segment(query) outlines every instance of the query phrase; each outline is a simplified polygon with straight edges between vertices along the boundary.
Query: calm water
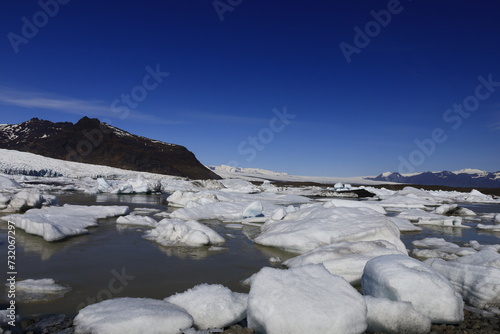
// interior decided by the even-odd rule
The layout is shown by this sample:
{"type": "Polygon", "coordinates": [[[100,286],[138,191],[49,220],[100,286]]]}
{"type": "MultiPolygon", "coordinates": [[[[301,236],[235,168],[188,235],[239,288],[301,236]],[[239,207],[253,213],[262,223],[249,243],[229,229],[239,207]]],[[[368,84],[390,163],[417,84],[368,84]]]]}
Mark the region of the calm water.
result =
{"type": "MultiPolygon", "coordinates": [[[[160,299],[185,290],[201,283],[216,283],[225,285],[234,291],[247,292],[247,288],[241,285],[240,281],[250,276],[264,266],[270,266],[268,258],[278,256],[285,260],[294,255],[268,247],[254,245],[247,236],[258,234],[258,228],[246,226],[242,229],[231,229],[216,220],[205,222],[225,238],[226,242],[223,246],[227,250],[217,251],[209,251],[208,247],[192,249],[186,248],[165,248],[141,237],[147,229],[139,227],[120,227],[115,224],[116,217],[99,221],[99,227],[91,228],[89,234],[53,243],[46,242],[40,237],[30,235],[19,229],[16,231],[18,279],[26,279],[53,278],[72,287],[72,291],[66,294],[64,298],[49,302],[18,304],[18,312],[21,316],[39,313],[64,313],[74,316],[82,306],[112,297],[146,297],[160,299]]],[[[127,205],[131,208],[154,208],[169,212],[164,195],[105,195],[91,196],[74,194],[72,195],[59,195],[60,203],[87,204],[127,205]]],[[[402,234],[402,240],[411,249],[411,241],[428,237],[442,237],[449,241],[462,243],[473,239],[485,244],[500,244],[500,233],[477,233],[474,228],[466,229],[428,227],[419,233],[402,234]]],[[[1,263],[5,264],[6,273],[6,223],[0,223],[1,263]]],[[[474,205],[468,207],[478,212],[500,212],[500,205],[474,205]]]]}

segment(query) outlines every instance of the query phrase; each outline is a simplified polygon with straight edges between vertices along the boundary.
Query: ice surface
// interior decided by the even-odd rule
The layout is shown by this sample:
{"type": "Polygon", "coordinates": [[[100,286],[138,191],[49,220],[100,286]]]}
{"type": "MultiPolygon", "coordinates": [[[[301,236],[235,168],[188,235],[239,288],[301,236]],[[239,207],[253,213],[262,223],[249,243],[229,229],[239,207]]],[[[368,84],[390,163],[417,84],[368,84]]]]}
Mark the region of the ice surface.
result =
{"type": "Polygon", "coordinates": [[[393,301],[383,298],[377,298],[370,296],[364,296],[368,311],[368,331],[373,332],[379,332],[391,334],[425,334],[430,332],[431,328],[431,322],[430,318],[417,311],[410,302],[397,301],[393,301]]]}
{"type": "Polygon", "coordinates": [[[360,283],[364,268],[367,262],[373,258],[381,255],[394,254],[403,254],[395,248],[396,246],[386,241],[378,240],[378,241],[343,242],[321,247],[296,257],[287,260],[283,264],[288,267],[296,267],[308,264],[317,264],[322,263],[330,273],[341,276],[351,284],[358,284],[360,283]]]}
{"type": "Polygon", "coordinates": [[[491,225],[487,224],[479,224],[475,227],[478,229],[483,230],[497,231],[500,231],[500,224],[491,225]]]}
{"type": "Polygon", "coordinates": [[[414,222],[418,224],[428,225],[450,226],[454,227],[469,228],[468,226],[462,224],[462,217],[445,216],[429,212],[419,209],[410,209],[399,213],[396,218],[404,218],[414,222]]]}
{"type": "Polygon", "coordinates": [[[169,205],[182,207],[186,206],[189,202],[193,202],[201,204],[214,203],[220,201],[214,193],[206,191],[185,191],[177,190],[167,198],[169,205]]]}
{"type": "Polygon", "coordinates": [[[17,189],[22,188],[20,184],[15,181],[11,178],[0,174],[0,190],[6,190],[17,189]]]}
{"type": "Polygon", "coordinates": [[[224,189],[233,192],[238,192],[251,194],[260,192],[260,189],[256,186],[254,185],[250,182],[240,179],[224,179],[219,181],[228,189],[224,189]]]}
{"type": "Polygon", "coordinates": [[[17,281],[16,284],[16,300],[19,302],[35,302],[48,301],[56,299],[63,297],[65,293],[69,292],[72,289],[67,286],[62,285],[58,284],[52,279],[25,279],[27,280],[17,281]]]}
{"type": "Polygon", "coordinates": [[[88,233],[86,227],[97,226],[97,219],[111,217],[128,214],[129,210],[128,206],[92,206],[70,205],[66,204],[61,207],[48,207],[40,209],[31,209],[23,214],[15,214],[3,217],[1,219],[14,222],[17,227],[24,230],[28,233],[41,236],[47,241],[56,241],[68,237],[88,233]]]}
{"type": "Polygon", "coordinates": [[[424,262],[449,280],[455,288],[462,296],[467,303],[479,308],[500,307],[500,269],[492,266],[488,266],[472,264],[462,263],[458,261],[445,261],[441,259],[429,259],[424,262]]]}
{"type": "Polygon", "coordinates": [[[306,205],[299,210],[288,214],[281,221],[268,221],[262,226],[260,235],[255,238],[256,243],[267,246],[273,246],[297,253],[304,253],[319,247],[344,241],[362,241],[385,240],[395,245],[401,252],[406,253],[406,249],[400,238],[400,233],[398,229],[385,215],[379,214],[368,208],[325,207],[316,205],[306,205]]]}
{"type": "Polygon", "coordinates": [[[219,234],[207,226],[198,222],[193,220],[185,221],[178,219],[162,219],[153,230],[147,232],[143,237],[149,240],[153,240],[159,244],[165,246],[184,246],[195,247],[211,245],[219,245],[224,243],[226,241],[219,234]]]}
{"type": "Polygon", "coordinates": [[[118,217],[116,223],[118,224],[133,225],[137,225],[150,227],[154,227],[156,226],[158,222],[154,219],[150,217],[132,214],[124,216],[122,216],[118,217]]]}
{"type": "Polygon", "coordinates": [[[462,257],[455,260],[454,262],[458,263],[485,266],[489,266],[494,267],[500,269],[500,255],[495,249],[491,248],[484,248],[484,249],[474,254],[462,257]]]}
{"type": "Polygon", "coordinates": [[[97,192],[100,193],[127,194],[142,193],[153,193],[161,191],[161,182],[158,180],[149,180],[145,179],[141,175],[134,179],[122,180],[106,180],[103,178],[97,178],[97,192]]]}
{"type": "Polygon", "coordinates": [[[246,316],[247,303],[248,295],[241,293],[236,293],[221,285],[200,284],[184,292],[165,298],[166,301],[183,308],[193,317],[195,326],[199,329],[219,328],[223,328],[243,320],[246,316]]]}
{"type": "Polygon", "coordinates": [[[274,334],[279,333],[287,334],[318,333],[326,334],[331,333],[363,333],[367,327],[366,318],[366,305],[362,296],[349,284],[339,276],[331,275],[321,264],[298,267],[286,270],[274,269],[265,267],[252,278],[248,304],[248,326],[260,333],[274,334]]]}
{"type": "Polygon", "coordinates": [[[76,334],[134,334],[138,333],[145,334],[180,334],[183,329],[191,328],[194,319],[183,309],[170,303],[160,300],[141,298],[119,298],[105,301],[85,307],[80,311],[74,320],[76,334]]]}
{"type": "Polygon", "coordinates": [[[428,206],[434,206],[438,204],[434,201],[432,201],[417,196],[413,194],[402,195],[398,194],[388,198],[381,201],[377,202],[377,204],[385,208],[412,208],[423,209],[428,206]]]}
{"type": "Polygon", "coordinates": [[[263,216],[263,206],[261,202],[260,201],[256,201],[251,203],[245,208],[241,214],[242,218],[250,218],[263,216]]]}
{"type": "Polygon", "coordinates": [[[413,224],[407,219],[395,217],[388,217],[398,228],[401,232],[411,232],[420,231],[423,229],[422,228],[413,224]]]}
{"type": "Polygon", "coordinates": [[[429,317],[433,323],[458,323],[463,321],[463,308],[464,304],[461,296],[457,294],[450,282],[429,266],[417,260],[404,255],[384,255],[371,260],[366,264],[362,279],[362,289],[364,294],[396,301],[406,301],[411,302],[417,311],[429,317]]]}
{"type": "Polygon", "coordinates": [[[413,248],[412,254],[417,257],[424,258],[440,258],[444,259],[449,260],[455,259],[461,256],[471,255],[476,253],[476,250],[470,247],[461,247],[456,244],[446,241],[442,238],[424,238],[426,239],[412,241],[412,245],[417,248],[413,248]],[[417,249],[422,248],[424,249],[417,249]]]}
{"type": "Polygon", "coordinates": [[[14,195],[11,199],[5,211],[8,212],[15,212],[24,211],[31,208],[41,208],[44,201],[44,199],[40,192],[36,190],[22,190],[14,195]]]}
{"type": "Polygon", "coordinates": [[[476,216],[476,213],[470,209],[459,207],[458,204],[444,204],[440,206],[433,210],[433,213],[442,214],[446,214],[464,216],[476,216]]]}
{"type": "Polygon", "coordinates": [[[333,199],[327,202],[326,202],[324,206],[328,208],[329,207],[347,207],[360,208],[358,207],[368,208],[382,214],[386,214],[386,212],[384,208],[380,206],[370,203],[363,201],[344,200],[342,199],[333,199]]]}

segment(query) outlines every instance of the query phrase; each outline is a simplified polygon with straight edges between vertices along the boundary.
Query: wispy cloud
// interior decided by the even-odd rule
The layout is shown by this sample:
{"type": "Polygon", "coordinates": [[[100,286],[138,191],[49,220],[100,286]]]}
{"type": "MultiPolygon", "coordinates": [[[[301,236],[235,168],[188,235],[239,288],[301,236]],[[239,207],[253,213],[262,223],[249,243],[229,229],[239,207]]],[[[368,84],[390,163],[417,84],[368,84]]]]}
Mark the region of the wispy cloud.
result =
{"type": "MultiPolygon", "coordinates": [[[[90,116],[106,118],[123,118],[125,114],[113,112],[111,108],[111,103],[98,100],[85,100],[59,96],[52,94],[16,90],[5,87],[0,87],[0,103],[12,106],[35,109],[44,109],[85,116],[90,116]]],[[[139,121],[166,124],[177,124],[181,122],[167,120],[157,116],[143,113],[136,110],[131,110],[126,115],[127,118],[134,119],[139,121]]]]}

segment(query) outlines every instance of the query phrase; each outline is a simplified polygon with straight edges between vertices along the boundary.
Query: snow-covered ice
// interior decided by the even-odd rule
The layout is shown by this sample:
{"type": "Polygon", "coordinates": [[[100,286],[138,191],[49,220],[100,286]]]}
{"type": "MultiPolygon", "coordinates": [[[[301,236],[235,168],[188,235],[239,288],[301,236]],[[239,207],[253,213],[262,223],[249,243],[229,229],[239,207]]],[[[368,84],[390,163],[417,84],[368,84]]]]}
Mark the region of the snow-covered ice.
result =
{"type": "Polygon", "coordinates": [[[245,208],[241,214],[242,219],[243,218],[250,218],[263,216],[263,206],[261,202],[260,201],[256,201],[251,203],[245,208]]]}
{"type": "Polygon", "coordinates": [[[2,220],[15,222],[16,227],[24,230],[28,233],[41,236],[47,241],[56,241],[68,237],[88,233],[87,227],[97,226],[97,219],[101,219],[128,214],[129,210],[128,206],[95,206],[72,205],[66,204],[61,207],[47,207],[40,209],[31,209],[23,214],[17,214],[1,217],[2,220]]]}
{"type": "Polygon", "coordinates": [[[156,226],[158,222],[154,219],[148,216],[144,216],[132,214],[128,214],[130,215],[122,216],[118,217],[116,221],[117,224],[132,225],[137,225],[141,226],[154,227],[156,226]]]}
{"type": "Polygon", "coordinates": [[[385,215],[379,214],[368,208],[324,207],[320,205],[307,205],[303,208],[288,214],[280,221],[268,221],[261,227],[261,234],[253,240],[258,244],[277,247],[296,253],[304,253],[319,247],[344,241],[362,241],[385,240],[395,245],[401,252],[406,253],[406,249],[400,238],[399,230],[385,215]]]}
{"type": "Polygon", "coordinates": [[[410,222],[410,220],[404,218],[392,217],[388,217],[388,219],[392,221],[398,228],[401,232],[415,232],[420,231],[423,229],[421,227],[417,226],[410,222]]]}
{"type": "MultiPolygon", "coordinates": [[[[454,261],[456,263],[468,264],[494,267],[500,269],[500,254],[493,247],[491,248],[486,247],[478,252],[470,255],[459,258],[454,261]]],[[[499,247],[495,247],[498,249],[499,247]]]]}
{"type": "Polygon", "coordinates": [[[467,303],[479,308],[492,308],[490,307],[500,308],[500,268],[491,266],[463,263],[456,261],[447,261],[440,259],[429,259],[424,262],[449,280],[455,288],[462,296],[467,303]]]}
{"type": "Polygon", "coordinates": [[[360,283],[364,268],[367,262],[373,258],[378,256],[390,254],[402,254],[394,245],[386,241],[378,240],[376,241],[346,242],[342,242],[321,247],[296,257],[287,260],[283,264],[288,267],[296,267],[308,264],[317,264],[322,263],[330,273],[341,276],[351,284],[358,284],[360,283]]]}
{"type": "Polygon", "coordinates": [[[145,298],[117,298],[103,301],[99,303],[88,306],[80,310],[74,321],[76,334],[134,334],[138,333],[145,334],[180,334],[182,330],[192,327],[193,323],[193,318],[182,308],[162,300],[149,299],[145,298]]]}
{"type": "Polygon", "coordinates": [[[17,182],[10,177],[0,174],[0,190],[4,191],[9,190],[22,188],[22,186],[17,182]]]}
{"type": "Polygon", "coordinates": [[[431,211],[434,213],[441,214],[446,215],[444,214],[463,216],[476,216],[475,212],[469,209],[457,206],[459,205],[457,204],[444,204],[431,211]]]}
{"type": "Polygon", "coordinates": [[[54,279],[29,279],[18,281],[16,283],[16,299],[18,302],[22,302],[26,303],[31,302],[35,302],[48,301],[60,298],[65,294],[71,290],[71,288],[67,286],[56,283],[54,279]]]}
{"type": "Polygon", "coordinates": [[[340,199],[332,199],[325,203],[324,207],[342,207],[361,208],[359,207],[367,208],[371,209],[377,212],[382,214],[386,214],[386,212],[384,208],[378,205],[364,201],[359,201],[340,199]]]}
{"type": "Polygon", "coordinates": [[[367,327],[366,316],[366,305],[362,296],[348,283],[338,276],[332,275],[320,264],[303,266],[286,270],[274,269],[265,267],[252,278],[248,302],[248,326],[260,333],[274,334],[279,333],[287,334],[318,333],[326,334],[331,333],[363,333],[367,327]]]}
{"type": "Polygon", "coordinates": [[[194,247],[223,244],[226,241],[220,235],[209,227],[194,220],[186,221],[178,219],[169,219],[165,218],[159,222],[155,228],[147,232],[143,237],[149,240],[152,240],[163,246],[187,246],[194,247]]]}
{"type": "Polygon", "coordinates": [[[416,224],[423,225],[434,225],[455,227],[468,228],[470,226],[462,225],[463,217],[446,216],[434,213],[429,212],[419,209],[411,209],[400,212],[396,217],[401,218],[408,219],[416,224]]]}
{"type": "Polygon", "coordinates": [[[410,302],[394,301],[383,298],[377,298],[370,296],[364,296],[368,311],[367,315],[368,319],[368,331],[373,332],[379,332],[391,334],[425,334],[430,332],[431,328],[431,322],[430,318],[417,311],[410,302]]]}
{"type": "Polygon", "coordinates": [[[57,198],[52,195],[43,195],[37,190],[22,190],[11,197],[4,211],[7,212],[15,212],[24,211],[33,208],[40,208],[43,206],[47,206],[57,204],[57,198]]]}
{"type": "Polygon", "coordinates": [[[412,244],[415,247],[412,252],[413,255],[420,258],[441,258],[447,260],[451,260],[456,259],[461,256],[465,256],[475,254],[476,250],[470,247],[460,247],[459,245],[446,241],[442,238],[432,237],[413,241],[412,244]]]}
{"type": "Polygon", "coordinates": [[[362,279],[362,289],[364,294],[396,301],[406,301],[411,302],[417,311],[429,317],[433,323],[460,323],[463,319],[463,310],[464,304],[461,296],[456,293],[454,288],[449,281],[429,266],[417,260],[404,255],[384,255],[371,260],[366,264],[362,279]]]}
{"type": "Polygon", "coordinates": [[[223,328],[243,320],[246,316],[248,294],[233,292],[225,286],[219,285],[200,284],[184,292],[176,294],[164,299],[166,301],[183,308],[193,317],[195,326],[199,329],[223,328]]]}
{"type": "Polygon", "coordinates": [[[388,198],[377,202],[377,204],[385,208],[408,208],[423,209],[429,206],[434,206],[438,204],[433,201],[419,197],[413,194],[409,194],[405,195],[398,194],[388,198]]]}

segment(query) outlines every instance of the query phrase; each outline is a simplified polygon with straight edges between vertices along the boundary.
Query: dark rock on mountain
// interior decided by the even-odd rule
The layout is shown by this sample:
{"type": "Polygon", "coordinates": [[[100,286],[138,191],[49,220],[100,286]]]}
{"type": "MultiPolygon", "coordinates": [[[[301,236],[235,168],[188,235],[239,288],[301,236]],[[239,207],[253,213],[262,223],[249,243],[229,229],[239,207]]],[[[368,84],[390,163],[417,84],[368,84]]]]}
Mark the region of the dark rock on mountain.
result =
{"type": "Polygon", "coordinates": [[[425,172],[406,176],[396,172],[392,173],[385,173],[381,174],[376,177],[367,179],[379,181],[385,181],[401,183],[405,183],[419,185],[432,185],[452,187],[492,188],[500,188],[500,172],[486,172],[478,170],[468,169],[452,172],[448,171],[434,172],[425,172]]]}
{"type": "Polygon", "coordinates": [[[221,179],[218,175],[209,170],[196,159],[195,155],[183,146],[166,143],[131,134],[98,120],[84,117],[75,124],[67,122],[53,123],[49,121],[34,118],[26,122],[14,125],[0,125],[0,148],[16,150],[33,153],[52,158],[115,167],[131,170],[186,177],[193,179],[221,179]]]}

